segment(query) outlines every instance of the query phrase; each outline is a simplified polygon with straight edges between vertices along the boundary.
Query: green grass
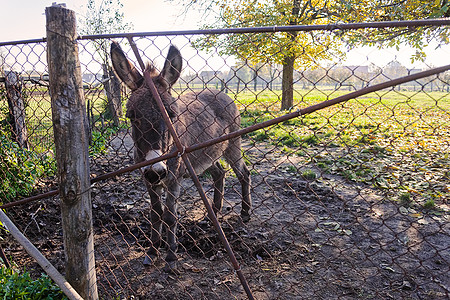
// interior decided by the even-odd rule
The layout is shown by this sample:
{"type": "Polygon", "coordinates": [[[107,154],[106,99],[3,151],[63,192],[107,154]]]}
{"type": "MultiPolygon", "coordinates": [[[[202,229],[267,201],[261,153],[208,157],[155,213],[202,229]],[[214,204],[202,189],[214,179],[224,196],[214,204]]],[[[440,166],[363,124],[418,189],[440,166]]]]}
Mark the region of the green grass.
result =
{"type": "MultiPolygon", "coordinates": [[[[310,163],[312,157],[313,163],[325,172],[342,176],[350,181],[359,182],[373,186],[394,198],[403,193],[408,193],[422,205],[431,199],[437,204],[446,203],[450,196],[448,171],[450,167],[450,127],[447,122],[450,118],[450,95],[443,92],[411,92],[381,91],[340,104],[263,129],[251,133],[247,135],[255,144],[265,141],[277,146],[280,151],[288,153],[297,153],[298,157],[303,159],[304,164],[310,163]],[[304,156],[306,150],[310,154],[304,156]]],[[[233,95],[242,113],[242,126],[245,127],[283,115],[279,110],[279,94],[272,92],[259,93],[247,92],[233,95]]],[[[339,96],[347,92],[321,91],[317,90],[309,91],[298,90],[295,95],[296,108],[302,108],[339,96]]]]}

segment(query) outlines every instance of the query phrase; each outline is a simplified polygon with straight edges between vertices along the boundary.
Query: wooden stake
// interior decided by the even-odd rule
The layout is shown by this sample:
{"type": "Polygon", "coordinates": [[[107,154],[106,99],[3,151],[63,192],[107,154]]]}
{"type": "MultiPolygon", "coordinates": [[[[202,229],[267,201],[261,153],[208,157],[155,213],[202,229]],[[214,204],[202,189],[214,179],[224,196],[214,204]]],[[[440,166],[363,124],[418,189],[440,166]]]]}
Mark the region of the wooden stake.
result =
{"type": "Polygon", "coordinates": [[[0,221],[17,241],[21,245],[22,245],[29,255],[33,257],[43,269],[53,280],[69,299],[80,300],[84,300],[73,288],[59,272],[39,251],[19,230],[11,220],[7,216],[0,208],[0,221]]]}
{"type": "Polygon", "coordinates": [[[47,25],[47,57],[49,72],[53,124],[55,139],[56,160],[58,165],[59,191],[61,202],[62,222],[64,238],[64,246],[66,261],[66,278],[84,299],[98,299],[96,280],[94,250],[89,170],[88,137],[88,126],[78,50],[75,13],[62,7],[53,6],[46,9],[47,25]]]}

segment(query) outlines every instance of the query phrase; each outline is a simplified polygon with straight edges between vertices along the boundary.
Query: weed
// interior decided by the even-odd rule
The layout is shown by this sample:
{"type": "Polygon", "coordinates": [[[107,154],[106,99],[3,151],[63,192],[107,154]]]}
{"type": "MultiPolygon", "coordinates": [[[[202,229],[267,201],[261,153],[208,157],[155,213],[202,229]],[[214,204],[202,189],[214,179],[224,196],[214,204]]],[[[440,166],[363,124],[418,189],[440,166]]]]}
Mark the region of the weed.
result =
{"type": "Polygon", "coordinates": [[[89,148],[89,154],[92,156],[105,153],[107,149],[107,143],[111,137],[111,136],[115,134],[119,131],[120,127],[109,127],[102,131],[92,131],[92,142],[89,148]]]}
{"type": "Polygon", "coordinates": [[[344,170],[342,173],[342,174],[346,179],[351,181],[355,181],[356,177],[355,179],[355,173],[349,170],[344,170]]]}
{"type": "Polygon", "coordinates": [[[261,129],[261,130],[256,131],[251,134],[251,135],[253,139],[254,140],[258,142],[259,141],[267,141],[269,138],[269,136],[266,130],[261,129]]]}
{"type": "Polygon", "coordinates": [[[400,205],[405,206],[403,207],[408,207],[410,206],[412,202],[411,198],[411,194],[408,192],[403,192],[399,197],[400,205]]]}
{"type": "Polygon", "coordinates": [[[307,156],[307,153],[303,150],[299,150],[295,152],[296,155],[300,157],[301,157],[307,156]]]}
{"type": "Polygon", "coordinates": [[[294,165],[290,165],[287,167],[287,171],[291,173],[297,173],[298,170],[297,169],[294,165]]]}
{"type": "Polygon", "coordinates": [[[435,201],[432,199],[427,200],[423,205],[423,208],[426,209],[430,210],[434,208],[435,208],[435,201]]]}
{"type": "Polygon", "coordinates": [[[327,172],[329,169],[328,165],[324,162],[319,162],[317,163],[317,167],[318,167],[324,171],[327,172]]]}
{"type": "Polygon", "coordinates": [[[310,134],[312,135],[309,135],[301,139],[302,141],[303,142],[310,146],[319,144],[319,142],[320,142],[318,138],[315,134],[310,134]]]}
{"type": "Polygon", "coordinates": [[[317,178],[317,176],[315,172],[309,169],[305,170],[304,169],[301,173],[301,175],[304,179],[309,180],[313,180],[317,178]]]}

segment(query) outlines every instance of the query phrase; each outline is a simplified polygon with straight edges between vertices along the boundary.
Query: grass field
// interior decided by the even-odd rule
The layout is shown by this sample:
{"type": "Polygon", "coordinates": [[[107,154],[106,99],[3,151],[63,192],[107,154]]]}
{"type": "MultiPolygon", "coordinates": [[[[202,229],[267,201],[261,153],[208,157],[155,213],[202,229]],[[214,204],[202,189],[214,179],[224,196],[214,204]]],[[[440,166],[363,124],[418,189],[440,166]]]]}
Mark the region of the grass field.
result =
{"type": "MultiPolygon", "coordinates": [[[[350,181],[371,185],[385,192],[388,197],[405,205],[416,204],[424,208],[444,208],[450,197],[450,95],[446,93],[405,92],[381,91],[298,118],[248,134],[253,142],[268,141],[289,157],[295,156],[304,164],[320,168],[325,173],[343,176],[350,181]]],[[[232,95],[240,107],[244,127],[279,116],[279,94],[271,92],[258,93],[248,92],[232,95]]],[[[304,107],[334,98],[347,92],[318,91],[304,91],[300,90],[296,92],[295,109],[304,107]]],[[[296,168],[289,168],[293,172],[297,172],[296,168]]]]}
{"type": "MultiPolygon", "coordinates": [[[[349,181],[367,184],[383,191],[393,200],[414,203],[426,208],[441,207],[448,202],[450,195],[450,106],[450,95],[443,92],[411,92],[381,91],[298,118],[248,134],[253,143],[268,142],[274,145],[276,149],[289,157],[294,157],[303,164],[316,168],[327,174],[343,176],[349,181]]],[[[50,101],[47,93],[35,93],[27,99],[27,112],[28,132],[33,152],[44,153],[53,148],[53,138],[50,101]]],[[[236,102],[241,112],[243,128],[282,115],[279,111],[281,98],[280,93],[266,90],[261,92],[248,91],[230,95],[236,102]]],[[[90,102],[94,125],[91,154],[104,151],[105,143],[114,132],[109,122],[103,117],[105,96],[100,93],[86,95],[86,100],[90,102]]],[[[337,97],[348,92],[328,90],[300,90],[295,91],[295,109],[304,107],[337,97]]],[[[6,101],[2,101],[2,121],[7,110],[6,101]]],[[[288,171],[293,172],[301,172],[293,165],[288,171]]]]}

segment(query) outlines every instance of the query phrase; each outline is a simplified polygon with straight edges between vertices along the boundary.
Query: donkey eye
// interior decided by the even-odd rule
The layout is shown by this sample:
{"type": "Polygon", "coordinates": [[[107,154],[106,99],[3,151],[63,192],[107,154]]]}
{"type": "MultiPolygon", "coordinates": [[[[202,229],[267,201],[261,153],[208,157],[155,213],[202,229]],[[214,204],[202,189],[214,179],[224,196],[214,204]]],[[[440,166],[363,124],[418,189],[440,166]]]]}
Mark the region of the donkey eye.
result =
{"type": "Polygon", "coordinates": [[[137,118],[136,113],[134,110],[128,110],[126,113],[126,117],[130,119],[132,121],[136,119],[137,118]]]}
{"type": "Polygon", "coordinates": [[[134,119],[130,119],[132,123],[136,126],[140,126],[141,122],[141,120],[137,118],[132,118],[134,119]]]}

